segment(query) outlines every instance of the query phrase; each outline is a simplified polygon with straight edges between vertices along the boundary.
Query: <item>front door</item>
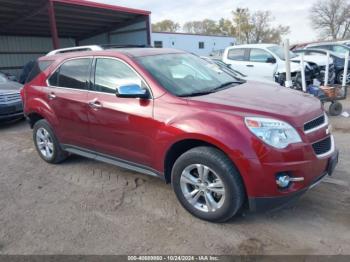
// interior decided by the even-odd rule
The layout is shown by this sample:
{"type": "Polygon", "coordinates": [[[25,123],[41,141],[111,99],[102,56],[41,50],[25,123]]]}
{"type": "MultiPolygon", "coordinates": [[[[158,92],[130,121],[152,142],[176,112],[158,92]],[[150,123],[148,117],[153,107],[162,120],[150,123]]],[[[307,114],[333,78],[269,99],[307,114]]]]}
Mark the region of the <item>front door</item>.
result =
{"type": "Polygon", "coordinates": [[[144,81],[134,69],[122,60],[111,58],[96,58],[94,63],[95,73],[93,81],[93,88],[89,95],[89,99],[91,106],[89,113],[89,117],[92,137],[95,141],[95,150],[100,153],[106,154],[121,159],[144,165],[150,165],[152,157],[150,154],[154,139],[155,129],[155,124],[153,120],[153,99],[125,98],[120,98],[116,96],[116,90],[118,86],[130,84],[136,84],[144,88],[148,88],[144,81]]]}

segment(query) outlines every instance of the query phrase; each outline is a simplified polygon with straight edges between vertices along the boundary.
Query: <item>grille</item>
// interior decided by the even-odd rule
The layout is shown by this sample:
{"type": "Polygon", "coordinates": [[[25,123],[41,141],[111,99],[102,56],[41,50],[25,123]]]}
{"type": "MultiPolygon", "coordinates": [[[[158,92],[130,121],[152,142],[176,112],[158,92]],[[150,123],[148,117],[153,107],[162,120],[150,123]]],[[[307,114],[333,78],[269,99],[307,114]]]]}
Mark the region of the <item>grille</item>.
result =
{"type": "Polygon", "coordinates": [[[0,94],[0,103],[9,103],[19,101],[21,100],[20,93],[18,92],[16,93],[0,94]]]}
{"type": "Polygon", "coordinates": [[[313,144],[312,146],[316,155],[319,155],[324,154],[330,151],[331,149],[331,137],[327,137],[326,139],[320,141],[313,144]]]}
{"type": "Polygon", "coordinates": [[[304,131],[306,132],[324,124],[326,120],[325,117],[325,115],[323,115],[319,117],[304,124],[304,131]]]}

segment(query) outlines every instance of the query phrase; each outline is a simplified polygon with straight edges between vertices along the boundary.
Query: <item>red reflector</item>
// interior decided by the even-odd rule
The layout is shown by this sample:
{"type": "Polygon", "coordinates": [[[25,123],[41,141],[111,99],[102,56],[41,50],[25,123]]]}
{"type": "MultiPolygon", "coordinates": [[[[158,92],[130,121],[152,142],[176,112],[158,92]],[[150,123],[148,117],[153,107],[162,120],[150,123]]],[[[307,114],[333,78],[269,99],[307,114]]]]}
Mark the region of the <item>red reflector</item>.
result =
{"type": "Polygon", "coordinates": [[[260,127],[260,123],[258,121],[252,120],[246,120],[247,127],[248,126],[253,128],[257,128],[260,127]]]}

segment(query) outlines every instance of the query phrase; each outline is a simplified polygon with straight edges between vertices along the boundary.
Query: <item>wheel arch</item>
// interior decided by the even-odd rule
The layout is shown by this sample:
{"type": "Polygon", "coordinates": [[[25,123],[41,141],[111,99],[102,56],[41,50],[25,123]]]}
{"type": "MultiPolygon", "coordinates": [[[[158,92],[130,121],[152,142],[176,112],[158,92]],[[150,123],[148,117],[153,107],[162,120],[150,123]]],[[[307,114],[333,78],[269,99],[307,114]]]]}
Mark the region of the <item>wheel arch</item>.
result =
{"type": "Polygon", "coordinates": [[[215,148],[219,150],[225,154],[231,161],[238,171],[239,173],[239,169],[227,152],[220,146],[215,144],[216,143],[209,142],[203,139],[195,138],[184,138],[184,139],[177,141],[170,146],[166,152],[164,160],[164,177],[167,184],[171,183],[171,175],[172,169],[176,160],[184,153],[193,148],[201,146],[206,146],[215,148]]]}

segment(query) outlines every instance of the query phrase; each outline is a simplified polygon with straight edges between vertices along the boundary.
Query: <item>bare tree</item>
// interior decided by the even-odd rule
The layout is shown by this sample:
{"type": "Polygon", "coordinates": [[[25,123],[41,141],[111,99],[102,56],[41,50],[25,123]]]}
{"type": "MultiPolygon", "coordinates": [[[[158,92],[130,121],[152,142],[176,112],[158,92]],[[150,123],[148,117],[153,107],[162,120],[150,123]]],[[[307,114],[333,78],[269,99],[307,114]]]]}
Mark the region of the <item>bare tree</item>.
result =
{"type": "Polygon", "coordinates": [[[175,22],[171,20],[165,20],[152,24],[152,30],[156,32],[177,32],[180,28],[180,24],[175,22]]]}
{"type": "Polygon", "coordinates": [[[311,19],[313,28],[319,31],[321,38],[330,38],[334,40],[339,39],[344,39],[350,36],[350,4],[349,0],[318,0],[312,7],[310,11],[311,15],[311,19]]]}
{"type": "Polygon", "coordinates": [[[247,43],[259,43],[263,42],[270,43],[280,43],[282,39],[282,36],[288,34],[290,30],[288,26],[279,25],[275,27],[272,26],[271,23],[274,19],[272,15],[269,11],[258,11],[252,14],[246,9],[237,8],[233,13],[233,20],[235,28],[236,35],[237,35],[240,43],[244,42],[247,43]]]}

